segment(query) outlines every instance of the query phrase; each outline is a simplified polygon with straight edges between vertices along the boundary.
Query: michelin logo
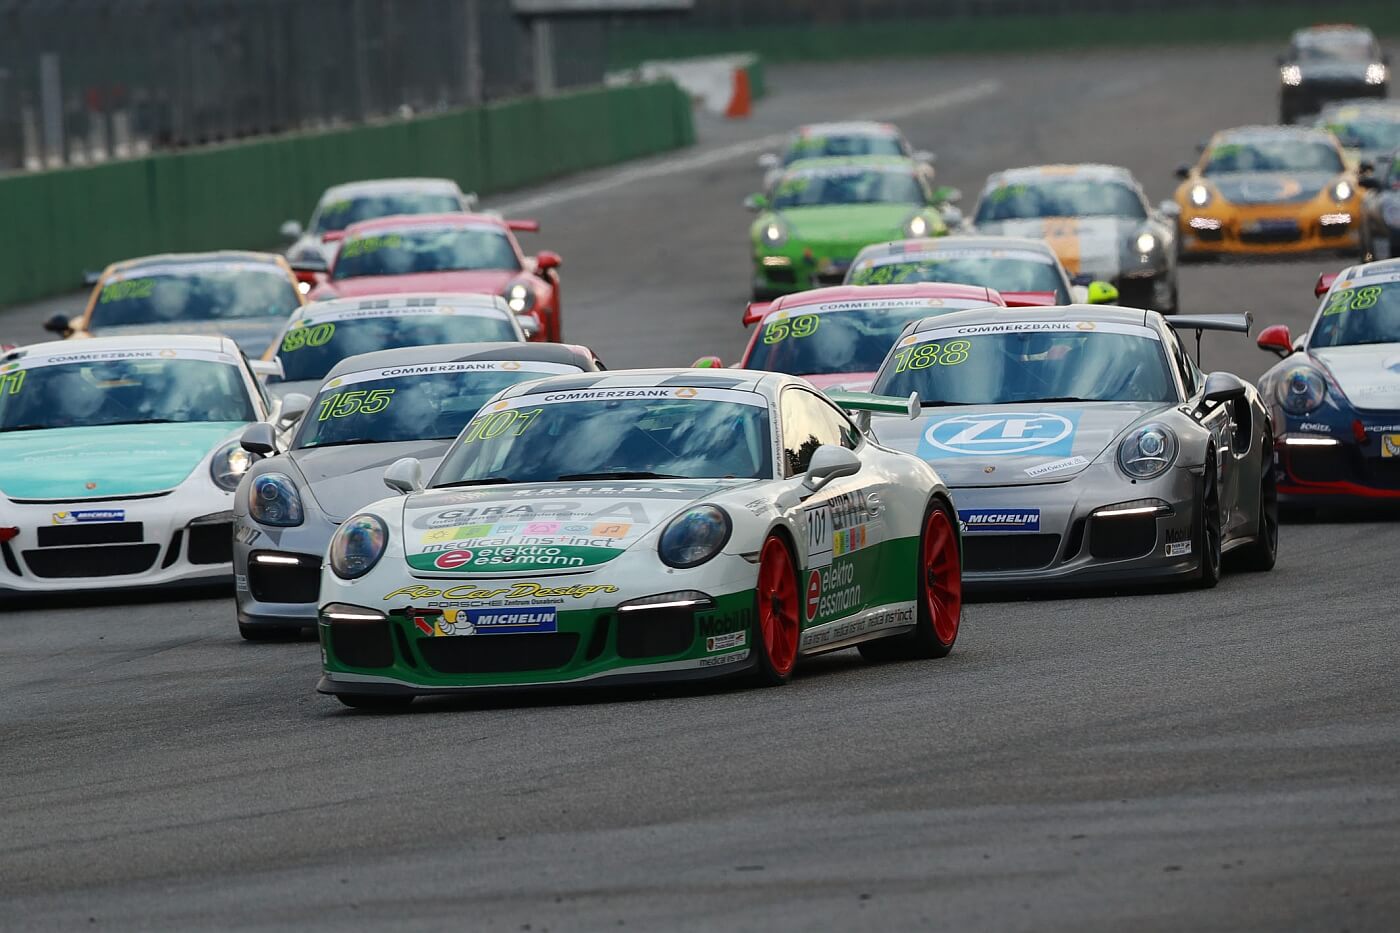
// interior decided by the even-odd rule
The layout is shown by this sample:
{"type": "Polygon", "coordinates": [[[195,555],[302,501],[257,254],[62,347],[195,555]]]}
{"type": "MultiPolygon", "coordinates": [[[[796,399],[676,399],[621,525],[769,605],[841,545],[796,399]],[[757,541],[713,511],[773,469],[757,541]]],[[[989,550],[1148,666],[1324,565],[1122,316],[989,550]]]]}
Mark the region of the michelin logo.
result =
{"type": "Polygon", "coordinates": [[[959,510],[959,516],[963,531],[967,533],[986,531],[1027,532],[1038,532],[1040,528],[1040,509],[1008,510],[985,509],[959,510]]]}

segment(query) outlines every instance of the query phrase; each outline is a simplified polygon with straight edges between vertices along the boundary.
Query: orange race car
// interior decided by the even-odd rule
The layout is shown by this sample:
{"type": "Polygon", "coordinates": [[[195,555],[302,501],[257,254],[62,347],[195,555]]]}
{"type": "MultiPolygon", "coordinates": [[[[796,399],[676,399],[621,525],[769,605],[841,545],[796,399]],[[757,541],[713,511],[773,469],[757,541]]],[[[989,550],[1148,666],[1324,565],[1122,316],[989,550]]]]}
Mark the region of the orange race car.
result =
{"type": "Polygon", "coordinates": [[[1178,209],[1178,241],[1182,257],[1298,253],[1325,249],[1360,255],[1362,191],[1354,173],[1348,169],[1340,146],[1333,134],[1319,129],[1261,125],[1223,131],[1212,136],[1195,165],[1182,166],[1177,173],[1183,179],[1174,196],[1178,209]]]}

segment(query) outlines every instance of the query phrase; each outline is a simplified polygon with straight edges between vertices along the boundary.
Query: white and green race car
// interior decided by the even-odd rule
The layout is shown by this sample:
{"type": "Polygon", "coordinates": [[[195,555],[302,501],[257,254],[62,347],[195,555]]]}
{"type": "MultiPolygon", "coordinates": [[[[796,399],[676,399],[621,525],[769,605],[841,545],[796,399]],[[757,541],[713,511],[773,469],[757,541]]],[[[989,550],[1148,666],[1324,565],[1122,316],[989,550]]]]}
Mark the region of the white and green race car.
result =
{"type": "MultiPolygon", "coordinates": [[[[856,645],[870,659],[942,657],[952,649],[961,617],[960,536],[949,493],[930,465],[874,443],[844,412],[805,381],[782,373],[651,370],[564,375],[513,386],[497,394],[466,427],[425,487],[417,460],[396,461],[384,481],[403,494],[381,500],[345,520],[333,536],[320,588],[318,623],[325,669],[318,688],[353,707],[394,707],[423,694],[453,694],[479,689],[690,679],[748,672],[767,685],[787,682],[799,657],[856,645]]],[[[851,395],[842,401],[853,409],[917,411],[917,402],[851,395]]]]}

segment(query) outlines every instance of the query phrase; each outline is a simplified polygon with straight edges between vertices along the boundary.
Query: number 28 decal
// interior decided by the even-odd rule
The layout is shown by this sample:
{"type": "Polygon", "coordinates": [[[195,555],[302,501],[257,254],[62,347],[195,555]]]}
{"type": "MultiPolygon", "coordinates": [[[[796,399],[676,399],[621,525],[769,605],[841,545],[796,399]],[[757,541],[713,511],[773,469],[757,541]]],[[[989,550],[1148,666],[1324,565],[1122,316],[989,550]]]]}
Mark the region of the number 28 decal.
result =
{"type": "Polygon", "coordinates": [[[1351,310],[1366,310],[1376,305],[1382,295],[1382,288],[1378,286],[1371,286],[1362,288],[1342,290],[1331,296],[1323,313],[1324,316],[1339,314],[1351,310]]]}

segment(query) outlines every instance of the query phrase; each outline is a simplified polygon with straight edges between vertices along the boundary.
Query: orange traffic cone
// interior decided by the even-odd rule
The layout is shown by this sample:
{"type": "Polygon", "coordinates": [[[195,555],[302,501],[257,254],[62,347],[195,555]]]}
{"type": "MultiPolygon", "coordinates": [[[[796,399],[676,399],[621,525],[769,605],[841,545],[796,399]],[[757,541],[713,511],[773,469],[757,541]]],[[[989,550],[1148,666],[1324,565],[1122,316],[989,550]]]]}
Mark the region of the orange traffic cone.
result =
{"type": "Polygon", "coordinates": [[[752,96],[749,75],[746,67],[735,68],[733,94],[728,107],[725,112],[726,118],[746,118],[751,115],[752,103],[752,96]]]}

